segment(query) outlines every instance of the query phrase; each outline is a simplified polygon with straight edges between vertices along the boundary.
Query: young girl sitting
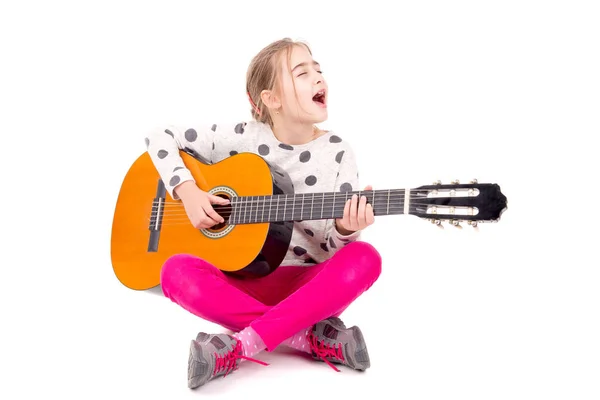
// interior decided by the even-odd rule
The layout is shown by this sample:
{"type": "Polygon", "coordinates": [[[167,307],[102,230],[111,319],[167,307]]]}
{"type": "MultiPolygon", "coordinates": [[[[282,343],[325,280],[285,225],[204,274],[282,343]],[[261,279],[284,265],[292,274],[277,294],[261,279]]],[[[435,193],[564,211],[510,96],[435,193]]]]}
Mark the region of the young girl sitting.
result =
{"type": "MultiPolygon", "coordinates": [[[[238,279],[223,272],[203,259],[187,254],[172,255],[162,267],[161,282],[164,295],[191,313],[235,332],[211,334],[202,332],[191,342],[188,369],[188,387],[194,388],[238,368],[242,360],[247,359],[257,362],[253,357],[263,350],[271,351],[281,344],[308,353],[339,371],[333,363],[363,371],[370,366],[366,343],[358,326],[347,328],[338,316],[377,280],[381,272],[381,257],[373,246],[359,239],[362,230],[374,222],[373,209],[364,196],[354,194],[345,206],[343,218],[295,222],[291,244],[282,265],[269,275],[255,279],[238,279]]],[[[188,148],[214,164],[237,153],[251,152],[286,170],[292,180],[295,192],[342,192],[358,190],[358,174],[355,156],[350,144],[335,132],[319,130],[315,125],[327,119],[328,86],[307,44],[286,39],[272,43],[260,51],[251,62],[247,74],[247,95],[252,108],[253,121],[233,123],[228,126],[212,124],[201,126],[169,126],[151,133],[146,139],[148,152],[170,195],[183,203],[190,222],[197,228],[209,228],[225,220],[212,209],[212,204],[226,204],[230,201],[201,191],[179,154],[179,149],[188,148]]]]}

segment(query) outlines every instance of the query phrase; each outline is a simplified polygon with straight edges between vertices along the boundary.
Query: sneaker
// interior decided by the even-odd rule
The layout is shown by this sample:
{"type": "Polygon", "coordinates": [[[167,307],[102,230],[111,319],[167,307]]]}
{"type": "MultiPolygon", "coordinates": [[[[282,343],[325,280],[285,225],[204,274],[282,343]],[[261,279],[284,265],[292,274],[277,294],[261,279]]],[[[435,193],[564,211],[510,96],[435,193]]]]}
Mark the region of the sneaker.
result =
{"type": "Polygon", "coordinates": [[[363,371],[370,367],[370,361],[365,341],[360,329],[355,326],[347,328],[339,318],[332,317],[315,324],[307,337],[311,347],[311,352],[314,359],[321,360],[325,362],[338,372],[340,371],[332,363],[345,365],[353,369],[363,371]]]}
{"type": "Polygon", "coordinates": [[[265,365],[267,364],[243,355],[242,343],[229,334],[209,334],[201,332],[197,335],[196,340],[191,341],[188,363],[188,388],[193,389],[203,385],[211,379],[221,376],[225,376],[234,370],[238,369],[241,360],[245,359],[265,365]]]}

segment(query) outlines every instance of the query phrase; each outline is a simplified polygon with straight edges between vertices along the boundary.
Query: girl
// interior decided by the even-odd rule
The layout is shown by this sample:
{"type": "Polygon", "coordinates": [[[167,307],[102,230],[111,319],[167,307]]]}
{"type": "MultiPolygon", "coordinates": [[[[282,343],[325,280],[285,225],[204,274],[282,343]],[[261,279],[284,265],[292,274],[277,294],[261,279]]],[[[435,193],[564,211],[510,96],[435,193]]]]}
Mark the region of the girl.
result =
{"type": "MultiPolygon", "coordinates": [[[[359,240],[361,231],[374,222],[373,209],[364,196],[354,195],[347,201],[342,219],[295,222],[291,246],[281,266],[268,276],[252,280],[240,280],[227,275],[203,259],[187,254],[174,255],[163,265],[160,282],[164,295],[193,314],[231,330],[233,334],[210,334],[202,332],[191,342],[188,366],[188,387],[194,388],[238,368],[241,361],[246,359],[265,364],[251,357],[264,350],[271,351],[281,344],[306,352],[339,371],[332,362],[363,371],[371,366],[364,338],[358,326],[347,328],[338,316],[377,280],[381,271],[381,256],[371,245],[359,240]]],[[[348,142],[332,132],[319,130],[314,124],[327,120],[328,87],[308,45],[285,38],[272,43],[259,52],[252,61],[247,72],[247,90],[253,121],[224,125],[169,127],[152,132],[146,140],[149,155],[173,199],[182,201],[190,221],[197,228],[208,228],[225,220],[212,209],[212,204],[227,204],[228,200],[206,193],[199,188],[179,155],[179,149],[188,148],[213,164],[239,152],[253,152],[289,172],[296,192],[353,191],[358,187],[358,174],[354,153],[348,142]]]]}

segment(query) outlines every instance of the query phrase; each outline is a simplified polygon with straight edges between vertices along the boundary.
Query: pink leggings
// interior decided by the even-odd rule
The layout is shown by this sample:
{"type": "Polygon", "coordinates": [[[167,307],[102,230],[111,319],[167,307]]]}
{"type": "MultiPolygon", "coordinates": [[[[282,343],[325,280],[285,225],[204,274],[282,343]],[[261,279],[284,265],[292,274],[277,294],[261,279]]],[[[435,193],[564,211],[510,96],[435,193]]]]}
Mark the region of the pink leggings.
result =
{"type": "Polygon", "coordinates": [[[377,280],[381,272],[381,256],[373,246],[365,242],[357,241],[342,247],[328,260],[313,266],[282,266],[266,277],[242,280],[226,275],[211,264],[195,256],[183,254],[173,256],[166,261],[161,272],[161,282],[164,295],[188,311],[204,319],[236,332],[251,326],[262,339],[269,351],[275,349],[282,341],[328,317],[339,315],[377,280]]]}

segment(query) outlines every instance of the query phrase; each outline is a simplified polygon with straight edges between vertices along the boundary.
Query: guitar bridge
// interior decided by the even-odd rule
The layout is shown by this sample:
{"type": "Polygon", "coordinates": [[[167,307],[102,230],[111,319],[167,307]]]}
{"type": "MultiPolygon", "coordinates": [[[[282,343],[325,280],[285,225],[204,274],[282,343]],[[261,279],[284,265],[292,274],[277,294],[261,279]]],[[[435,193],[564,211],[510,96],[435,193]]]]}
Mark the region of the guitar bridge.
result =
{"type": "Polygon", "coordinates": [[[156,196],[153,200],[149,226],[150,233],[147,252],[158,252],[158,245],[162,223],[166,197],[166,189],[162,179],[158,179],[156,196]]]}

